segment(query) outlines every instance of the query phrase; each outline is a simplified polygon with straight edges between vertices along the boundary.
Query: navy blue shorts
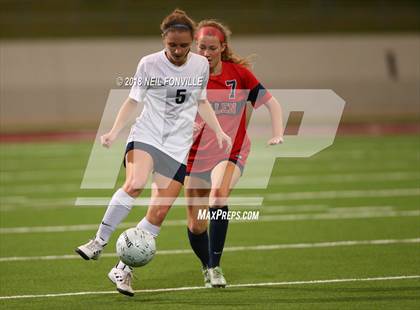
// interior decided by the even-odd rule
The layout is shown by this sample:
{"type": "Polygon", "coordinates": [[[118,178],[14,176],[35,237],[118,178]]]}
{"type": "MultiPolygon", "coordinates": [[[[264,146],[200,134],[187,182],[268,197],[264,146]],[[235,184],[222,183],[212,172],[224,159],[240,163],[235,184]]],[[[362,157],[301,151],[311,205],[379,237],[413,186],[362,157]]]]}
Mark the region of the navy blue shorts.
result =
{"type": "MultiPolygon", "coordinates": [[[[164,176],[179,182],[179,183],[184,184],[184,180],[186,175],[186,165],[182,164],[163,152],[151,145],[144,143],[135,141],[133,142],[129,142],[126,147],[125,155],[130,151],[134,149],[142,150],[148,153],[152,157],[154,164],[153,168],[153,172],[156,172],[164,176]]],[[[126,156],[124,156],[124,167],[126,166],[125,159],[126,156]]]]}

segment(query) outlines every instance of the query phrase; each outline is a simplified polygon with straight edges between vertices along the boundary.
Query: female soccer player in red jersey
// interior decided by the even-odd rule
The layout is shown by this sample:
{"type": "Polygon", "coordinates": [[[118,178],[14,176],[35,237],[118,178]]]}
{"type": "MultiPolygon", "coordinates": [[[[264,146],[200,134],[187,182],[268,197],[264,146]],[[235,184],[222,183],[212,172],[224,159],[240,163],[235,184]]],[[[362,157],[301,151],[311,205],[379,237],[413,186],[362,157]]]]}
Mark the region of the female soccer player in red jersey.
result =
{"type": "Polygon", "coordinates": [[[219,265],[225,242],[228,224],[228,219],[219,215],[228,212],[227,198],[242,174],[250,148],[250,141],[246,133],[248,107],[256,108],[263,105],[269,110],[271,119],[273,136],[268,142],[269,145],[275,145],[283,142],[283,131],[281,106],[260,83],[248,68],[249,64],[247,60],[236,55],[232,51],[228,43],[230,32],[226,26],[214,20],[205,20],[200,22],[195,36],[198,53],[208,59],[210,68],[210,76],[207,88],[207,95],[210,102],[224,131],[229,135],[234,142],[230,153],[221,152],[217,146],[217,142],[213,133],[207,127],[198,115],[195,124],[195,139],[189,154],[187,169],[187,177],[185,183],[185,192],[188,202],[188,234],[191,246],[203,265],[203,274],[206,287],[226,287],[226,281],[219,265]],[[208,204],[210,217],[209,236],[207,233],[208,221],[197,218],[200,211],[207,210],[208,204]]]}

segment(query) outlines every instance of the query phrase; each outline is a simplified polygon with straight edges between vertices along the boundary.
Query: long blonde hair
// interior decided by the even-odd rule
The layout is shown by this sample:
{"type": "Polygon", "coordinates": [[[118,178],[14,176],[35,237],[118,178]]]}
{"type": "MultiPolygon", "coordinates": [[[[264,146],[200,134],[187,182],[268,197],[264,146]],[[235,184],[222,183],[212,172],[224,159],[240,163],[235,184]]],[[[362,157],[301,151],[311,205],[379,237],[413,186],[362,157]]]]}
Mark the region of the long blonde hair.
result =
{"type": "Polygon", "coordinates": [[[230,62],[241,65],[245,67],[250,68],[251,67],[251,63],[248,57],[242,57],[234,53],[229,44],[231,33],[230,29],[225,25],[218,21],[213,19],[209,19],[200,21],[197,27],[197,34],[201,28],[206,27],[212,27],[216,28],[222,32],[224,36],[225,40],[220,43],[225,43],[225,48],[221,55],[222,61],[230,62]]]}

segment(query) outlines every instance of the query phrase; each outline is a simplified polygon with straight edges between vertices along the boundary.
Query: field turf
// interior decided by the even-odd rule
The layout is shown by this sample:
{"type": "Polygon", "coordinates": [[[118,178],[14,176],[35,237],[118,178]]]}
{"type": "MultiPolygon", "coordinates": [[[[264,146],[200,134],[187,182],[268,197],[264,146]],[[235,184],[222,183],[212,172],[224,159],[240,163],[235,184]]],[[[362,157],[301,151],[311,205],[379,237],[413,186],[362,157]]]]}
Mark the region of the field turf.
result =
{"type": "MultiPolygon", "coordinates": [[[[237,189],[234,196],[264,196],[263,206],[234,206],[230,209],[260,211],[258,221],[231,221],[222,266],[230,287],[223,289],[202,289],[202,279],[199,262],[189,250],[185,222],[185,206],[175,206],[170,212],[157,241],[158,253],[149,265],[135,270],[134,289],[138,291],[133,298],[118,294],[106,276],[117,258],[113,255],[115,240],[125,227],[133,226],[144,215],[146,208],[138,205],[115,233],[99,261],[84,261],[74,253],[74,248],[88,240],[95,232],[105,210],[104,206],[74,206],[76,197],[110,197],[114,190],[81,190],[80,185],[91,148],[90,142],[0,144],[1,181],[0,232],[0,309],[135,309],[215,309],[420,309],[420,140],[418,136],[392,136],[380,137],[349,136],[337,138],[332,146],[311,158],[277,159],[267,190],[237,189]]],[[[123,169],[118,183],[122,182],[123,169]]]]}

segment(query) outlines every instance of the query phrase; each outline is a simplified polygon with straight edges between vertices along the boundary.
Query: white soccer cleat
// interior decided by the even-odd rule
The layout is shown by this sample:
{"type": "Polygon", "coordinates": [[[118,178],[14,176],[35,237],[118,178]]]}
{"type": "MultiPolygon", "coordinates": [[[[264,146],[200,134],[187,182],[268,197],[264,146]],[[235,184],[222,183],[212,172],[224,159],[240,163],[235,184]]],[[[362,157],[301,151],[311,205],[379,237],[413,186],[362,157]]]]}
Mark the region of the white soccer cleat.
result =
{"type": "Polygon", "coordinates": [[[206,288],[210,288],[212,287],[209,275],[209,269],[207,267],[203,267],[202,269],[202,273],[204,278],[204,285],[206,288]]]}
{"type": "Polygon", "coordinates": [[[109,280],[112,282],[116,285],[117,291],[123,294],[131,297],[134,296],[134,292],[131,286],[132,280],[133,275],[132,272],[125,271],[114,267],[115,268],[112,268],[108,275],[109,280]]]}
{"type": "Polygon", "coordinates": [[[92,240],[91,240],[87,243],[78,247],[75,251],[83,258],[87,260],[91,259],[96,260],[98,259],[105,245],[100,244],[99,242],[94,239],[92,240]]]}
{"type": "Polygon", "coordinates": [[[224,288],[226,285],[226,280],[223,274],[223,273],[222,269],[218,266],[217,267],[211,268],[208,269],[208,272],[210,280],[211,286],[214,288],[224,288]]]}

